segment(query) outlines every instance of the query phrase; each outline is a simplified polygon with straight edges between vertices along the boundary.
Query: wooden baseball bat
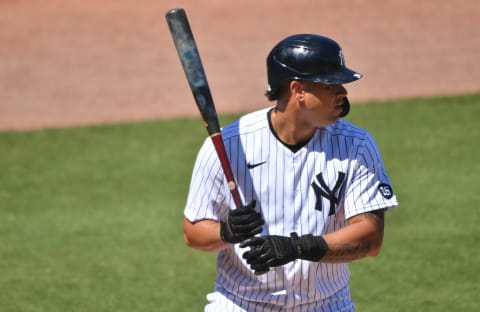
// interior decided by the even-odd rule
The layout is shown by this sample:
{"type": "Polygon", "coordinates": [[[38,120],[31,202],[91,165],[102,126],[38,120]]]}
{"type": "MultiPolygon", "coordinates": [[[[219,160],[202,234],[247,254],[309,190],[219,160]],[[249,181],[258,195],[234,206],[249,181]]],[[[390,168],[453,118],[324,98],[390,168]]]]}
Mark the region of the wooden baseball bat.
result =
{"type": "Polygon", "coordinates": [[[229,186],[232,197],[237,208],[243,206],[226,152],[214,103],[201,60],[185,10],[181,8],[177,8],[167,11],[166,18],[177,52],[197,106],[200,112],[208,133],[213,143],[229,186]]]}

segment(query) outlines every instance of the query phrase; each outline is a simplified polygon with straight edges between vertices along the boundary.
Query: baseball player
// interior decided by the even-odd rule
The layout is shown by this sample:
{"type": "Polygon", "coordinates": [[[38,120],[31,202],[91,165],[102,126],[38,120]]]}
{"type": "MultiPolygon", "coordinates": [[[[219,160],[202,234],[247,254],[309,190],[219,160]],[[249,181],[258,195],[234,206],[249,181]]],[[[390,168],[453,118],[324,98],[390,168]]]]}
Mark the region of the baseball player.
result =
{"type": "Polygon", "coordinates": [[[342,119],[350,109],[344,84],[360,79],[362,75],[347,68],[341,48],[335,41],[319,35],[299,34],[282,39],[271,51],[267,58],[268,88],[266,95],[276,105],[246,115],[225,127],[222,132],[227,152],[244,206],[236,209],[211,140],[207,139],[199,151],[195,164],[184,214],[184,237],[187,245],[200,250],[218,252],[215,290],[207,296],[206,311],[354,311],[354,305],[350,296],[348,262],[370,256],[377,256],[382,246],[385,211],[396,206],[397,202],[375,141],[368,132],[342,119]]]}

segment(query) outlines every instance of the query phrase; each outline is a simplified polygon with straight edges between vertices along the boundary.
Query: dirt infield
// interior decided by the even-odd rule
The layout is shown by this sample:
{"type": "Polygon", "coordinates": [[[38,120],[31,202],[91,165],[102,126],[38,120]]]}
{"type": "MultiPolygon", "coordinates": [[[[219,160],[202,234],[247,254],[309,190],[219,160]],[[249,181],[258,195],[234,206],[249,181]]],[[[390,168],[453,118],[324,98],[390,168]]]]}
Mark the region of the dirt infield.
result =
{"type": "Polygon", "coordinates": [[[158,119],[198,114],[174,48],[164,17],[168,8],[181,7],[186,9],[195,35],[219,113],[248,111],[269,105],[263,95],[265,87],[265,56],[273,45],[287,35],[304,32],[327,35],[338,41],[343,47],[348,66],[364,74],[364,79],[347,86],[353,103],[371,100],[427,95],[480,92],[480,13],[477,0],[369,0],[306,0],[288,1],[274,0],[210,1],[132,0],[46,0],[40,1],[0,0],[0,130],[22,130],[136,120],[158,119]]]}

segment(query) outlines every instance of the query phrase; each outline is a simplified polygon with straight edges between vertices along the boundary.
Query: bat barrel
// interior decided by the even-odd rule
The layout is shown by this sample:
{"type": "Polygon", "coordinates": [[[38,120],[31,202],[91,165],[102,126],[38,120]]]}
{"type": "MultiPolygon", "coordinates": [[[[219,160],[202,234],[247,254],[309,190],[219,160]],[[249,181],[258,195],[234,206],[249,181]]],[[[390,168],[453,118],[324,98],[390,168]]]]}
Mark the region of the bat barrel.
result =
{"type": "Polygon", "coordinates": [[[201,60],[185,10],[181,8],[176,8],[166,12],[166,17],[174,42],[175,46],[190,87],[197,105],[199,109],[203,119],[207,125],[207,130],[210,135],[219,132],[220,128],[215,108],[212,104],[213,100],[204,69],[201,60]]]}

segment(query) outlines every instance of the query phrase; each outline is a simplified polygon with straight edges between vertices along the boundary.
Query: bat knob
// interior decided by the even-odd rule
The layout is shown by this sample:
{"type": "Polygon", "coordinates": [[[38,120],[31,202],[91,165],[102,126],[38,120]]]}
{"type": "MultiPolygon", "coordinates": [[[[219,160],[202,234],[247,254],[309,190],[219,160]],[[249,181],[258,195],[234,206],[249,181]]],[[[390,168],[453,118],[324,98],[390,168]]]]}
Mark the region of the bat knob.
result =
{"type": "Polygon", "coordinates": [[[167,17],[170,16],[184,13],[186,11],[182,8],[175,8],[168,10],[166,14],[167,17]]]}

